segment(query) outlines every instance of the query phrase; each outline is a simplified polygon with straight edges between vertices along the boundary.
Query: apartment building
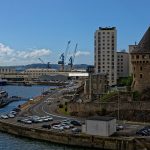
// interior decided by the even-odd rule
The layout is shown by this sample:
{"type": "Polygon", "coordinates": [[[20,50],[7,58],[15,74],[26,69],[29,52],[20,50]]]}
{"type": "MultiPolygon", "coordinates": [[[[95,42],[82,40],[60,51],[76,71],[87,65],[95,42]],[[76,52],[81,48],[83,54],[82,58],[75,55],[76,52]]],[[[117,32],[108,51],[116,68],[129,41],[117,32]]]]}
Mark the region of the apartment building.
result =
{"type": "Polygon", "coordinates": [[[124,50],[123,51],[117,52],[117,78],[124,77],[128,77],[129,75],[129,53],[124,50]]]}
{"type": "Polygon", "coordinates": [[[110,86],[112,85],[116,85],[117,81],[117,51],[116,53],[117,47],[117,31],[115,27],[106,27],[104,28],[100,27],[98,28],[100,29],[96,30],[94,40],[94,47],[95,59],[94,57],[95,63],[94,61],[95,67],[95,72],[98,73],[107,73],[108,75],[108,81],[110,86]]]}

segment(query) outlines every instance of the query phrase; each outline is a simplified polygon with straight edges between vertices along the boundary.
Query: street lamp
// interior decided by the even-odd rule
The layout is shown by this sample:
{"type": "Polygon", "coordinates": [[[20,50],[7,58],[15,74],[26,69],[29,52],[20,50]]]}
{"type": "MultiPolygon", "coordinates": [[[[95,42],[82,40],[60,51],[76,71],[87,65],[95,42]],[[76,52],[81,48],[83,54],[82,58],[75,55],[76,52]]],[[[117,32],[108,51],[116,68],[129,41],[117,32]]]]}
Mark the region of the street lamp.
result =
{"type": "Polygon", "coordinates": [[[118,108],[117,112],[118,120],[120,119],[120,103],[119,94],[119,90],[117,96],[118,94],[118,108]]]}

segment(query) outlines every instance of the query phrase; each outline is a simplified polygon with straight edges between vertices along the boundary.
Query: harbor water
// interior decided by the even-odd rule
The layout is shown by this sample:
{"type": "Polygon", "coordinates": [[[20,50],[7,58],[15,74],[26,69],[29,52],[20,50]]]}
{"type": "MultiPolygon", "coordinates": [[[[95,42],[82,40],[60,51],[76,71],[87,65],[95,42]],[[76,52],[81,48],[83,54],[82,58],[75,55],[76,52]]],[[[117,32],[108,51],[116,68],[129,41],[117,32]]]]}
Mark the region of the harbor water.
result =
{"type": "MultiPolygon", "coordinates": [[[[0,150],[86,150],[86,148],[81,148],[64,146],[64,145],[55,144],[48,142],[41,141],[25,138],[23,138],[8,134],[0,132],[0,150]]],[[[10,97],[14,95],[29,98],[31,98],[39,95],[44,91],[53,87],[45,86],[28,86],[3,86],[2,89],[7,91],[10,97]]],[[[25,102],[26,101],[17,101],[11,103],[4,108],[0,108],[0,114],[9,112],[10,111],[14,108],[21,104],[25,102]]],[[[89,148],[88,150],[90,150],[89,148]]]]}

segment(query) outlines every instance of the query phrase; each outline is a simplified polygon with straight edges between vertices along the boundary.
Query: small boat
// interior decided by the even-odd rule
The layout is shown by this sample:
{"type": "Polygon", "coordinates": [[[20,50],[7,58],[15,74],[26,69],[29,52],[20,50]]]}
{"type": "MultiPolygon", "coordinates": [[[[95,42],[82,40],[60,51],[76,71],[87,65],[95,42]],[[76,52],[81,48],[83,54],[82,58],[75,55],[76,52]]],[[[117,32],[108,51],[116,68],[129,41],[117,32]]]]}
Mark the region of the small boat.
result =
{"type": "Polygon", "coordinates": [[[24,86],[32,86],[32,84],[28,83],[27,84],[25,81],[24,86]]]}
{"type": "Polygon", "coordinates": [[[5,91],[0,91],[0,99],[5,98],[9,97],[8,96],[8,93],[5,91]]]}

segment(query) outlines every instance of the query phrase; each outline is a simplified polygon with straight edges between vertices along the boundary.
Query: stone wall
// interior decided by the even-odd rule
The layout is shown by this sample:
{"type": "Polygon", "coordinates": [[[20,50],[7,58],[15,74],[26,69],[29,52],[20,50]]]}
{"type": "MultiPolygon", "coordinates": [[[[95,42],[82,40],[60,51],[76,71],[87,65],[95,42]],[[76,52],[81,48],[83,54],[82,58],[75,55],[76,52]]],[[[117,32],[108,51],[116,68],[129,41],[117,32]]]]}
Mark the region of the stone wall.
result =
{"type": "MultiPolygon", "coordinates": [[[[112,112],[117,111],[118,109],[118,103],[116,102],[106,102],[96,103],[92,102],[82,103],[81,103],[72,102],[68,103],[68,112],[73,113],[78,113],[79,116],[86,114],[94,113],[102,111],[105,109],[105,111],[112,112]]],[[[138,102],[134,101],[131,101],[133,102],[122,102],[119,104],[119,108],[120,112],[122,110],[127,110],[125,111],[132,110],[136,110],[140,111],[141,110],[150,111],[150,102],[136,101],[138,102]]]]}

